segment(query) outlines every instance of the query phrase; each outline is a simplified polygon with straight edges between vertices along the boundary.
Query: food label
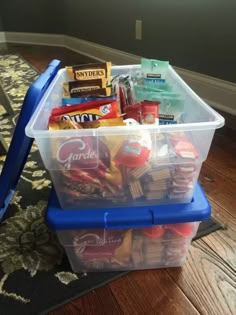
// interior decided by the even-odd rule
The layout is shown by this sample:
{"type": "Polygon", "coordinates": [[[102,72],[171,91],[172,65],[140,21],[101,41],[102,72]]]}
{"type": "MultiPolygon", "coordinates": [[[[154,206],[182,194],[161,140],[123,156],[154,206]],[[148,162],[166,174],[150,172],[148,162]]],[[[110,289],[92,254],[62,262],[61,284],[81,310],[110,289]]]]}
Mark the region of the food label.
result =
{"type": "Polygon", "coordinates": [[[81,92],[83,92],[87,91],[87,92],[99,89],[101,87],[97,86],[83,86],[85,87],[80,87],[72,88],[70,92],[71,94],[81,92]]]}
{"type": "Polygon", "coordinates": [[[97,145],[91,141],[92,137],[82,137],[74,139],[73,138],[66,141],[59,146],[57,153],[57,161],[64,165],[65,169],[72,169],[73,167],[86,168],[96,168],[98,163],[98,158],[97,145]]]}
{"type": "Polygon", "coordinates": [[[106,77],[106,73],[105,69],[88,69],[90,70],[85,70],[75,71],[75,76],[77,80],[81,80],[96,79],[104,78],[106,77]]]}

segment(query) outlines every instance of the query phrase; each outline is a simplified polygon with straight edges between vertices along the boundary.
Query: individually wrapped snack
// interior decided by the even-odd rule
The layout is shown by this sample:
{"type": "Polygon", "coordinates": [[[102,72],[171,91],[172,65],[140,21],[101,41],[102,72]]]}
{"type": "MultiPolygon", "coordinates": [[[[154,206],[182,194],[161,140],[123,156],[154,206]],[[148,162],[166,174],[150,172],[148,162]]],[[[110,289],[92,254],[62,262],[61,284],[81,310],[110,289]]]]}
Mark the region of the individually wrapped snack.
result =
{"type": "Polygon", "coordinates": [[[159,109],[159,123],[160,125],[165,124],[176,124],[181,122],[182,115],[184,111],[184,100],[181,95],[177,93],[169,92],[165,92],[159,93],[154,92],[147,94],[146,98],[147,100],[158,101],[160,102],[159,109]]]}
{"type": "Polygon", "coordinates": [[[128,119],[133,119],[137,121],[139,124],[141,120],[141,104],[137,103],[129,106],[124,107],[124,110],[123,108],[125,115],[126,113],[125,118],[128,119]]]}
{"type": "Polygon", "coordinates": [[[98,89],[105,88],[107,82],[105,78],[101,78],[103,79],[84,80],[77,81],[79,80],[77,80],[66,82],[63,85],[64,93],[67,94],[71,94],[81,92],[97,90],[98,89]]]}
{"type": "MultiPolygon", "coordinates": [[[[199,154],[192,143],[185,137],[181,138],[173,140],[173,139],[171,140],[173,147],[174,152],[180,157],[184,159],[194,159],[198,158],[199,154]]],[[[192,167],[191,165],[187,165],[187,166],[192,167]]]]}
{"type": "Polygon", "coordinates": [[[147,88],[157,91],[160,90],[168,92],[171,92],[172,90],[172,89],[171,85],[165,82],[162,83],[158,82],[153,82],[152,79],[146,78],[144,78],[144,87],[147,88]]]}
{"type": "Polygon", "coordinates": [[[118,117],[118,105],[116,101],[100,100],[102,101],[98,101],[87,103],[76,105],[69,107],[53,108],[51,116],[60,120],[71,120],[78,123],[88,121],[93,121],[102,118],[114,118],[118,117]]]}
{"type": "Polygon", "coordinates": [[[159,114],[158,105],[159,107],[160,102],[156,101],[144,101],[142,102],[141,103],[141,123],[144,124],[159,124],[159,118],[158,120],[159,114]]]}
{"type": "Polygon", "coordinates": [[[120,107],[120,112],[123,113],[124,113],[124,109],[127,105],[127,101],[125,93],[125,91],[124,87],[119,86],[119,91],[118,89],[119,95],[118,99],[119,97],[120,107]]]}
{"type": "Polygon", "coordinates": [[[95,63],[71,66],[70,67],[66,67],[67,72],[71,80],[83,80],[102,79],[106,79],[108,83],[110,82],[111,70],[111,66],[112,66],[111,62],[108,62],[104,63],[95,63]]]}
{"type": "Polygon", "coordinates": [[[115,158],[115,163],[118,165],[122,165],[122,164],[129,167],[137,167],[143,165],[148,159],[150,155],[152,142],[151,141],[150,134],[147,132],[142,131],[144,132],[129,135],[120,148],[115,158]]]}
{"type": "Polygon", "coordinates": [[[83,230],[79,232],[74,239],[75,254],[79,257],[81,262],[85,264],[87,268],[100,269],[118,265],[125,266],[129,263],[131,254],[132,242],[132,230],[105,230],[107,231],[101,230],[83,230]]]}
{"type": "Polygon", "coordinates": [[[48,125],[48,129],[51,130],[58,130],[75,129],[82,129],[83,127],[79,124],[73,121],[69,120],[65,120],[61,121],[56,119],[53,118],[55,117],[50,117],[48,125]]]}
{"type": "Polygon", "coordinates": [[[111,95],[111,88],[109,87],[105,88],[102,88],[91,90],[80,91],[68,93],[64,93],[63,97],[70,97],[74,98],[81,97],[88,97],[109,96],[111,95]]]}
{"type": "Polygon", "coordinates": [[[110,119],[100,119],[93,121],[89,121],[81,123],[79,123],[69,120],[58,120],[58,118],[51,117],[49,121],[48,129],[51,130],[56,130],[75,129],[86,129],[104,127],[123,126],[125,126],[125,123],[123,121],[123,117],[121,117],[110,119]]]}
{"type": "Polygon", "coordinates": [[[91,102],[105,100],[109,100],[109,101],[117,99],[115,97],[115,96],[100,97],[102,96],[98,97],[86,97],[66,98],[62,98],[62,106],[69,106],[81,104],[91,102]]]}
{"type": "Polygon", "coordinates": [[[118,118],[105,119],[101,119],[103,118],[93,121],[89,121],[79,124],[84,128],[92,128],[107,127],[122,126],[126,126],[126,125],[123,121],[123,117],[116,117],[118,118]]]}
{"type": "Polygon", "coordinates": [[[162,124],[173,124],[180,123],[181,121],[182,115],[184,111],[184,99],[179,95],[178,94],[174,95],[169,95],[168,93],[164,93],[162,96],[159,108],[159,123],[162,124]]]}
{"type": "MultiPolygon", "coordinates": [[[[121,201],[125,201],[125,194],[123,188],[123,177],[120,168],[114,163],[114,157],[124,141],[124,137],[110,136],[101,136],[97,137],[80,135],[79,137],[73,137],[66,139],[62,142],[52,141],[52,149],[55,160],[61,169],[60,176],[63,176],[60,191],[68,197],[83,200],[109,200],[113,202],[121,201]]],[[[92,121],[92,122],[79,123],[69,120],[58,121],[52,116],[49,123],[49,130],[69,129],[92,128],[107,127],[111,126],[124,125],[122,117],[112,119],[92,121]]]]}
{"type": "Polygon", "coordinates": [[[121,75],[119,78],[119,85],[123,90],[125,95],[126,101],[126,105],[130,105],[134,103],[133,91],[133,84],[131,79],[130,76],[122,77],[121,75]]]}
{"type": "Polygon", "coordinates": [[[152,83],[164,83],[166,80],[166,74],[168,70],[169,64],[169,62],[167,61],[161,61],[152,59],[148,59],[142,58],[141,61],[142,69],[144,76],[144,78],[148,78],[152,83]]]}
{"type": "Polygon", "coordinates": [[[149,100],[150,99],[150,95],[154,95],[152,94],[154,93],[159,96],[159,98],[161,97],[161,93],[165,92],[164,91],[164,90],[150,86],[138,85],[134,85],[134,89],[135,99],[136,102],[140,102],[145,100],[149,100]]]}

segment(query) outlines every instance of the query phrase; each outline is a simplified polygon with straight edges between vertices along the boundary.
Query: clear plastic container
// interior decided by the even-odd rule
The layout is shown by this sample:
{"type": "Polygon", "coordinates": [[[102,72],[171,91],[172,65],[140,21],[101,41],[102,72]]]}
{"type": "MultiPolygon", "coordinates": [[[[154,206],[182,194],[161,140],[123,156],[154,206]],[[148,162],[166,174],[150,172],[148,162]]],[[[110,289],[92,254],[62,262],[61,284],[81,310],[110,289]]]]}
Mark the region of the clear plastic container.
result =
{"type": "Polygon", "coordinates": [[[57,233],[60,242],[65,249],[72,268],[75,272],[86,271],[98,271],[143,269],[181,266],[184,262],[186,258],[192,238],[195,236],[200,222],[209,219],[211,212],[211,207],[198,183],[194,191],[192,202],[185,204],[181,204],[146,206],[133,208],[133,207],[110,208],[94,209],[75,209],[64,211],[61,208],[56,194],[53,189],[51,193],[45,218],[48,225],[57,233]]]}
{"type": "MultiPolygon", "coordinates": [[[[90,208],[107,206],[112,207],[127,205],[157,204],[186,203],[190,202],[202,163],[206,159],[215,130],[224,125],[224,118],[210,107],[192,91],[189,87],[177,74],[170,65],[166,80],[173,86],[174,90],[183,96],[185,109],[181,124],[172,125],[152,126],[148,125],[123,127],[109,127],[94,129],[47,131],[48,120],[53,107],[60,107],[63,92],[62,83],[69,80],[65,69],[60,70],[55,78],[48,88],[26,128],[26,135],[35,139],[45,166],[49,171],[62,208],[67,209],[79,206],[90,208]],[[137,157],[130,161],[133,167],[123,167],[122,163],[117,167],[114,162],[121,148],[135,151],[137,157]],[[149,156],[145,164],[139,165],[138,151],[149,156]],[[184,145],[187,146],[187,152],[179,152],[178,145],[180,141],[184,141],[184,145]],[[131,146],[134,142],[138,143],[138,147],[131,146]]],[[[140,65],[133,66],[116,66],[112,68],[112,75],[123,74],[133,74],[140,71],[140,65]]]]}
{"type": "Polygon", "coordinates": [[[182,266],[186,259],[191,242],[197,231],[199,225],[198,221],[193,223],[167,224],[168,225],[155,226],[151,228],[139,229],[106,230],[102,229],[73,230],[57,231],[58,236],[61,243],[65,249],[72,268],[74,272],[89,271],[104,271],[161,268],[182,266]]]}

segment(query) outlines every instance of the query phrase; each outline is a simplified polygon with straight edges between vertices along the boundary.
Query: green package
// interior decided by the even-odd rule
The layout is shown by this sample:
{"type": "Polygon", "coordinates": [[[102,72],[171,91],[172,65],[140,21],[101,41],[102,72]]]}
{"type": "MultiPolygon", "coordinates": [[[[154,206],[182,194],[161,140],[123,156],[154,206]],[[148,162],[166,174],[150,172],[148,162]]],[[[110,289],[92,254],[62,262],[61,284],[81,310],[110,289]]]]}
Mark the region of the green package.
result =
{"type": "Polygon", "coordinates": [[[135,98],[136,102],[140,102],[145,100],[150,101],[158,101],[160,102],[159,109],[159,123],[160,125],[165,124],[176,124],[181,122],[181,120],[184,110],[184,99],[179,93],[162,91],[151,91],[147,89],[146,91],[138,88],[136,88],[135,94],[135,98]]]}
{"type": "Polygon", "coordinates": [[[150,86],[138,85],[134,85],[135,102],[140,102],[146,100],[147,100],[152,96],[154,95],[155,96],[165,92],[164,90],[160,89],[150,86]]]}
{"type": "Polygon", "coordinates": [[[142,71],[144,75],[144,79],[145,78],[152,83],[164,83],[166,79],[166,75],[168,70],[169,64],[169,62],[167,61],[163,61],[151,59],[142,58],[141,61],[141,65],[142,71]]]}
{"type": "Polygon", "coordinates": [[[144,81],[144,85],[145,87],[149,87],[156,90],[158,89],[163,90],[167,92],[171,92],[172,90],[172,89],[171,85],[165,82],[161,83],[160,82],[154,83],[148,79],[145,78],[144,81]]]}

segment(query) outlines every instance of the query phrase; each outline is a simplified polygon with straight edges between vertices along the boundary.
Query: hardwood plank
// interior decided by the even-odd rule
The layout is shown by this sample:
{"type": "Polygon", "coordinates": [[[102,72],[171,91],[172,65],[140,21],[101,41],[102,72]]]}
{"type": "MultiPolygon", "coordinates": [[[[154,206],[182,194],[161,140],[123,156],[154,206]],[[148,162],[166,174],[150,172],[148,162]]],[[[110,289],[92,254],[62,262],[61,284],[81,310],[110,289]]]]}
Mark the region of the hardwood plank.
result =
{"type": "Polygon", "coordinates": [[[217,204],[223,208],[233,216],[236,217],[236,209],[235,205],[236,195],[236,182],[224,176],[224,175],[214,168],[205,163],[203,164],[199,179],[209,199],[213,201],[217,204]]]}
{"type": "MultiPolygon", "coordinates": [[[[52,311],[47,314],[50,315],[83,315],[85,314],[82,308],[78,308],[77,306],[73,305],[73,303],[69,303],[62,307],[52,311]]],[[[80,299],[77,300],[80,301],[80,299]]]]}
{"type": "MultiPolygon", "coordinates": [[[[108,285],[100,288],[95,291],[90,292],[89,294],[82,297],[83,305],[85,314],[91,315],[95,314],[100,315],[106,315],[115,314],[119,315],[124,313],[123,312],[108,285]]],[[[74,304],[76,304],[76,301],[74,301],[74,304]]]]}
{"type": "Polygon", "coordinates": [[[102,287],[92,291],[85,295],[80,298],[76,299],[61,307],[49,313],[48,315],[75,315],[79,314],[94,315],[94,314],[99,315],[108,315],[112,314],[116,315],[120,315],[124,314],[115,298],[110,289],[108,285],[102,287]]]}
{"type": "Polygon", "coordinates": [[[175,281],[201,314],[209,314],[220,315],[235,314],[236,310],[236,276],[234,271],[202,240],[199,240],[192,243],[187,261],[182,268],[178,268],[168,269],[168,272],[175,281]]]}
{"type": "Polygon", "coordinates": [[[220,230],[210,234],[202,238],[201,239],[227,263],[230,267],[236,271],[236,218],[232,216],[224,209],[213,202],[211,202],[212,208],[212,213],[213,217],[217,219],[221,223],[225,225],[224,230],[220,230]]]}
{"type": "Polygon", "coordinates": [[[62,63],[62,68],[66,65],[71,65],[75,64],[84,63],[94,62],[94,60],[88,57],[69,50],[61,47],[54,47],[34,45],[11,44],[7,44],[7,48],[0,49],[1,54],[2,53],[15,54],[19,54],[30,63],[40,71],[44,71],[48,64],[52,59],[59,59],[62,63]]]}
{"type": "Polygon", "coordinates": [[[165,269],[156,270],[136,271],[131,273],[126,276],[111,283],[109,285],[115,297],[125,314],[150,314],[148,315],[157,314],[198,314],[197,310],[193,306],[169,275],[165,269]]]}

